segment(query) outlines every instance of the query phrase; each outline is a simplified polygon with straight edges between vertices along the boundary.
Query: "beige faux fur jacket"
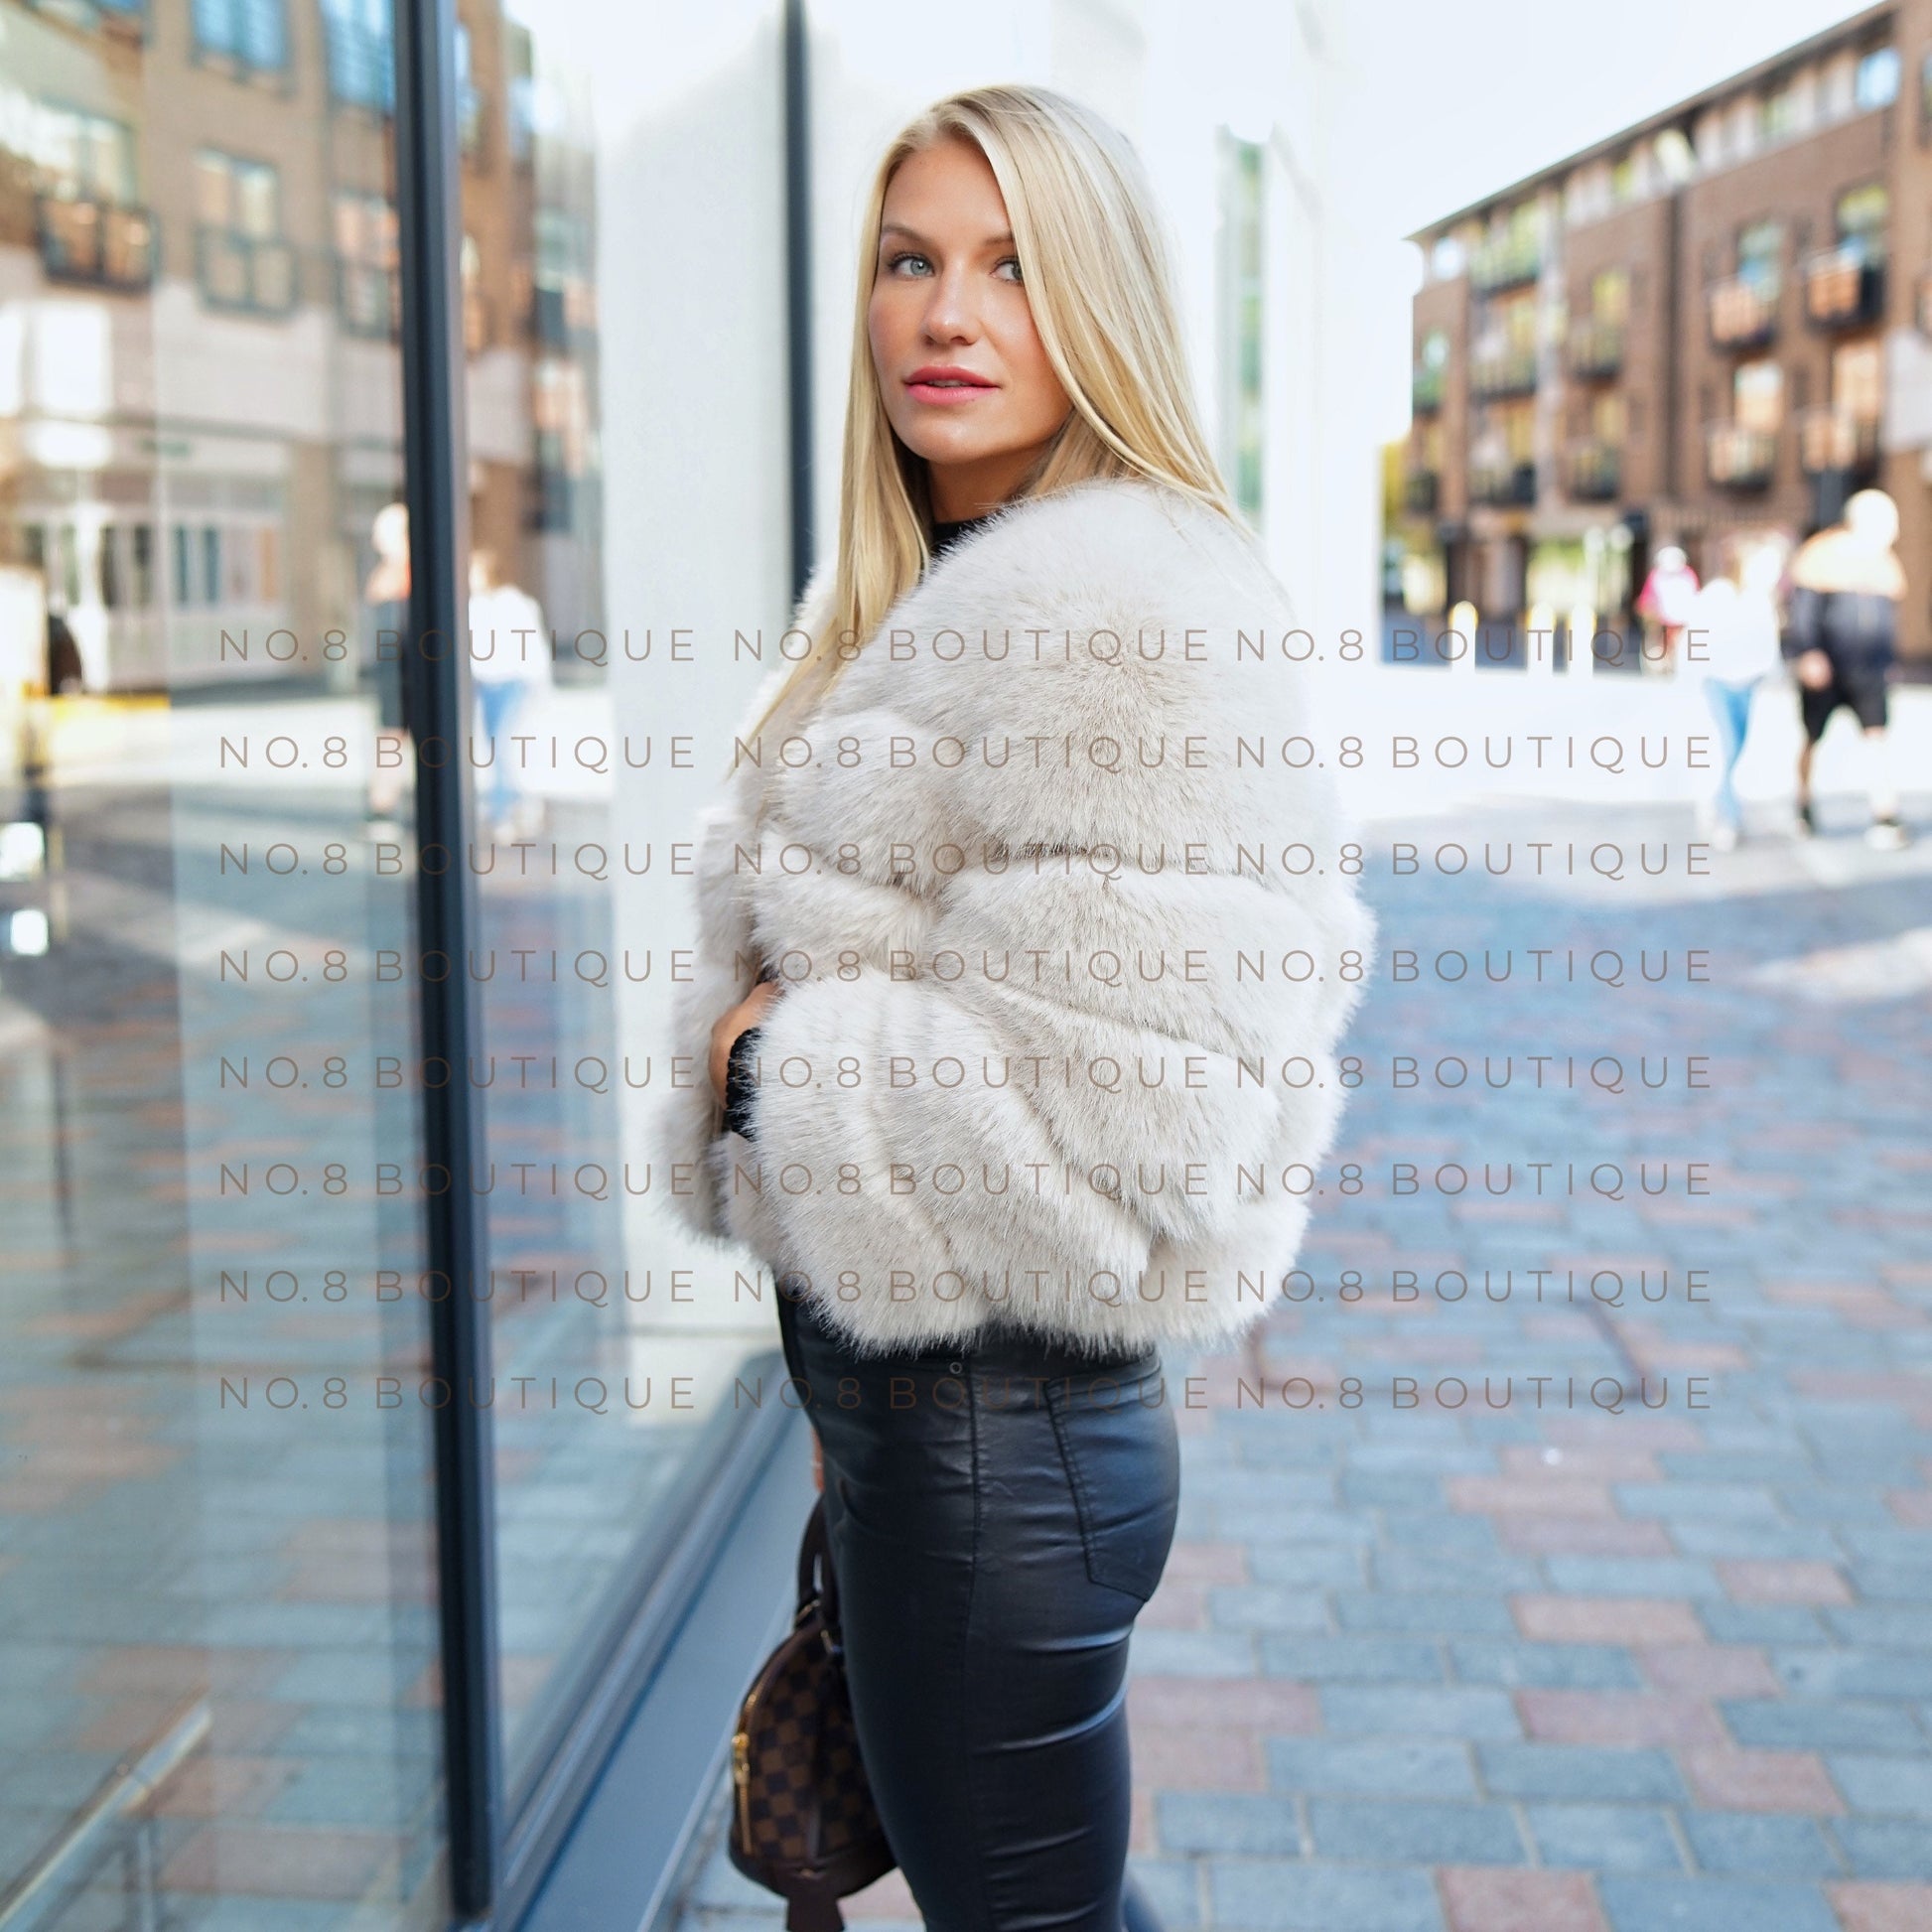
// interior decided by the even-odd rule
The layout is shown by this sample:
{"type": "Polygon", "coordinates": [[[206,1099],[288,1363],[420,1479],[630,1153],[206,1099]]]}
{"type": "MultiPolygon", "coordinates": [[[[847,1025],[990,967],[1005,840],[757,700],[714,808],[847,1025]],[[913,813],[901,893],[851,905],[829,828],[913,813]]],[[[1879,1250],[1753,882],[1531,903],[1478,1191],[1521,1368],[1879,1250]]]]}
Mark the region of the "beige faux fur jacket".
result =
{"type": "MultiPolygon", "coordinates": [[[[1346,836],[1326,768],[1336,754],[1311,713],[1285,592],[1240,530],[1166,485],[1107,479],[1006,506],[939,556],[839,673],[813,714],[766,730],[699,824],[696,957],[674,1000],[675,1086],[655,1125],[656,1173],[687,1225],[808,1282],[813,1305],[859,1353],[944,1346],[995,1319],[1083,1347],[1225,1342],[1274,1306],[1320,1187],[1342,1098],[1332,1054],[1372,966],[1375,926],[1339,848],[1346,836]],[[711,1024],[749,991],[766,960],[784,988],[760,1027],[753,1141],[726,1131],[705,1071],[711,1024]]],[[[821,569],[794,620],[815,626],[830,585],[821,569]]],[[[786,669],[774,667],[746,717],[749,732],[786,669]]]]}

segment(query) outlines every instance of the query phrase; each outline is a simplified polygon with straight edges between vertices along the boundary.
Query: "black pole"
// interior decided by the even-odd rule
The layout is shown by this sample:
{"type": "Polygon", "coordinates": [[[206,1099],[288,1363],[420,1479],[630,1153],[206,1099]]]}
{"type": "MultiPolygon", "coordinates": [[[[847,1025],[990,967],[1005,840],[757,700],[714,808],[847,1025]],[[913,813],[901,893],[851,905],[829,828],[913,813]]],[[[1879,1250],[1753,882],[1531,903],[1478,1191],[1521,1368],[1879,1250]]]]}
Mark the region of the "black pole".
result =
{"type": "Polygon", "coordinates": [[[812,369],[810,121],[807,29],[802,0],[786,0],[783,17],[786,282],[790,541],[793,602],[802,592],[815,560],[815,521],[813,511],[812,369]]]}
{"type": "MultiPolygon", "coordinates": [[[[463,413],[466,361],[459,301],[461,214],[453,0],[399,0],[395,8],[396,96],[395,143],[400,255],[405,483],[410,531],[409,634],[404,649],[405,710],[416,749],[417,931],[421,1049],[425,1062],[467,1067],[478,1053],[479,1013],[464,969],[476,929],[474,884],[465,864],[421,865],[424,850],[460,853],[474,822],[474,780],[468,757],[467,597],[459,572],[468,556],[467,445],[463,413]]],[[[451,1907],[460,1920],[488,1914],[498,1891],[501,1852],[500,1718],[495,1670],[495,1578],[489,1412],[469,1397],[489,1384],[490,1339],[485,1307],[471,1290],[487,1268],[486,1228],[472,1178],[484,1135],[480,1102],[464,1080],[427,1085],[421,1095],[424,1162],[448,1181],[426,1195],[425,1262],[446,1291],[429,1304],[431,1369],[449,1395],[433,1412],[443,1726],[451,1907]]]]}

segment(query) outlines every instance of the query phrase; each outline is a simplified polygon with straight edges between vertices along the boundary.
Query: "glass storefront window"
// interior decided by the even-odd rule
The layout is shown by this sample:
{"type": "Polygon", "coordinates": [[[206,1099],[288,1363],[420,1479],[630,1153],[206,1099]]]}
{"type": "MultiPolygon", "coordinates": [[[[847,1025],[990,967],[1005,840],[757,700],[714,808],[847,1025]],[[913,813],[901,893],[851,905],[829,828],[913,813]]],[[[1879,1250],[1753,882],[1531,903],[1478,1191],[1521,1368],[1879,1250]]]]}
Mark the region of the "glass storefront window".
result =
{"type": "Polygon", "coordinates": [[[386,333],[354,330],[338,304],[332,194],[382,204],[395,173],[387,120],[336,112],[326,69],[290,60],[281,6],[197,4],[132,39],[107,19],[6,9],[6,69],[26,107],[4,118],[8,290],[0,306],[0,387],[12,460],[0,505],[0,1071],[11,1145],[0,1505],[0,1713],[11,1765],[0,1788],[0,1887],[40,1886],[42,1927],[441,1925],[445,1916],[430,1437],[420,1405],[387,1398],[421,1376],[422,1306],[385,1286],[421,1267],[421,1209],[387,1179],[413,1165],[421,1127],[413,1089],[382,1074],[412,1057],[416,988],[384,964],[411,949],[411,884],[369,832],[376,684],[360,678],[376,518],[403,490],[399,357],[386,333]]]}
{"type": "Polygon", "coordinates": [[[642,105],[614,61],[608,13],[520,4],[468,14],[467,57],[479,133],[462,152],[462,216],[470,288],[490,327],[471,330],[469,589],[478,823],[476,837],[489,1173],[490,1321],[498,1400],[493,1418],[505,1770],[512,1795],[537,1774],[616,1627],[634,1607],[652,1552],[743,1359],[776,1343],[775,1316],[714,1255],[698,1270],[653,1196],[645,1117],[668,1077],[665,1029],[678,953],[695,943],[689,882],[676,855],[730,749],[726,735],[759,667],[729,647],[734,626],[780,631],[789,606],[782,568],[746,572],[779,520],[750,474],[716,496],[646,454],[742,437],[750,448],[782,446],[781,393],[719,402],[709,432],[683,418],[667,369],[720,366],[721,344],[758,308],[782,316],[775,250],[764,296],[715,272],[723,240],[678,233],[675,201],[636,193],[651,165],[635,151],[642,105]]]}

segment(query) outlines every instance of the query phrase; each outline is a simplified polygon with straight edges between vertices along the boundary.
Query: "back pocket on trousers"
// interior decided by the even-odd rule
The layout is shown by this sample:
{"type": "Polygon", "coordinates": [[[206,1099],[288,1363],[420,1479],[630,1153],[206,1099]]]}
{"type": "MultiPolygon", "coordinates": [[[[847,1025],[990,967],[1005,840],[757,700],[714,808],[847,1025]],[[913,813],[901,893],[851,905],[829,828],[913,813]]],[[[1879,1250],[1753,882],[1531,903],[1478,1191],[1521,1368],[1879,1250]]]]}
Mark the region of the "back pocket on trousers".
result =
{"type": "MultiPolygon", "coordinates": [[[[1109,1391],[1092,1396],[1079,1385],[1056,1378],[1044,1384],[1046,1400],[1075,1500],[1088,1575],[1096,1583],[1126,1591],[1144,1603],[1160,1584],[1173,1540],[1179,1497],[1179,1451],[1176,1425],[1167,1399],[1143,1404],[1134,1381],[1125,1381],[1108,1405],[1109,1391]]],[[[1162,1390],[1164,1378],[1157,1372],[1150,1386],[1162,1390]]]]}

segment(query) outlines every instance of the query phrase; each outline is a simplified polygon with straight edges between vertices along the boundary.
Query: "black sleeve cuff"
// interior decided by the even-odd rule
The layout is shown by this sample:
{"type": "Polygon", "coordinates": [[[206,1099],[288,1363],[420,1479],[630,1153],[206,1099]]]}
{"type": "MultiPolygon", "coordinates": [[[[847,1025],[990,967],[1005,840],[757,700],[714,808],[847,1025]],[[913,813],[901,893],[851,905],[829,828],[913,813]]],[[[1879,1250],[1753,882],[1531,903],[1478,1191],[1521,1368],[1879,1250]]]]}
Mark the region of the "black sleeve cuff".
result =
{"type": "Polygon", "coordinates": [[[726,1131],[736,1133],[749,1141],[757,1139],[754,1131],[756,1087],[751,1068],[751,1061],[759,1037],[760,1028],[753,1027],[740,1034],[734,1042],[729,1056],[726,1095],[723,1124],[726,1131]]]}

